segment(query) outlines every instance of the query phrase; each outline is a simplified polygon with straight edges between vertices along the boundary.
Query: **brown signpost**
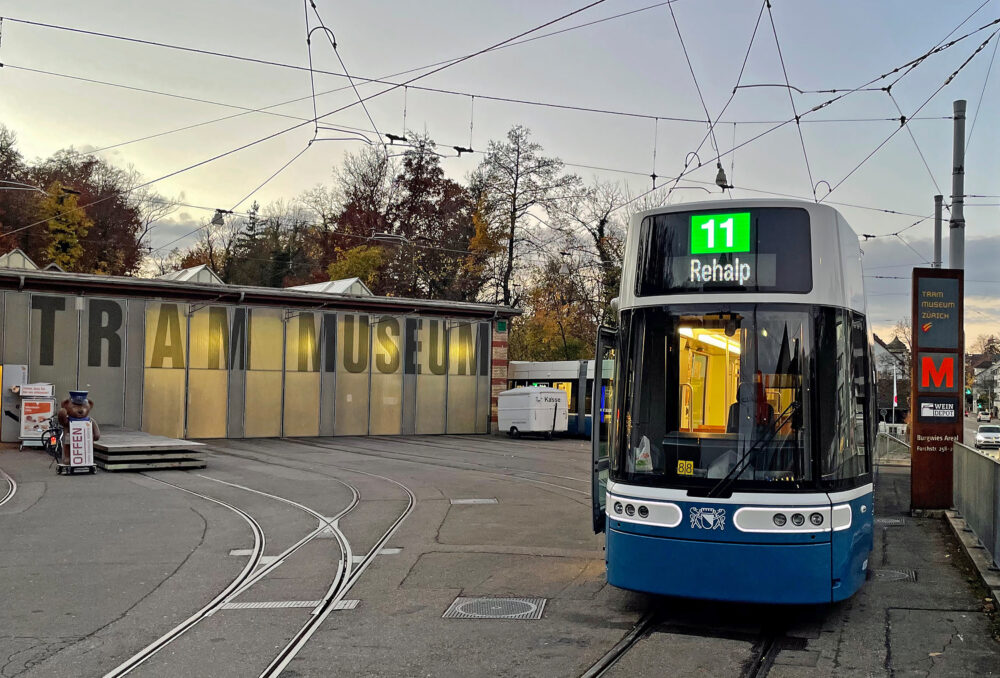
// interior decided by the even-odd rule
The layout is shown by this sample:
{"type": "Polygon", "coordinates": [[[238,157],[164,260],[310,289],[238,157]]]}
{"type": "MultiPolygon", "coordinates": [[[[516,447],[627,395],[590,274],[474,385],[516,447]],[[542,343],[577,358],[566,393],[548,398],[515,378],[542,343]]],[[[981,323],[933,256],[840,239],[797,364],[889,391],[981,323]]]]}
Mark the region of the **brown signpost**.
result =
{"type": "Polygon", "coordinates": [[[912,315],[910,425],[911,463],[911,510],[946,510],[952,506],[953,442],[962,442],[964,402],[964,313],[963,309],[964,289],[963,271],[959,269],[914,268],[912,285],[912,315]]]}

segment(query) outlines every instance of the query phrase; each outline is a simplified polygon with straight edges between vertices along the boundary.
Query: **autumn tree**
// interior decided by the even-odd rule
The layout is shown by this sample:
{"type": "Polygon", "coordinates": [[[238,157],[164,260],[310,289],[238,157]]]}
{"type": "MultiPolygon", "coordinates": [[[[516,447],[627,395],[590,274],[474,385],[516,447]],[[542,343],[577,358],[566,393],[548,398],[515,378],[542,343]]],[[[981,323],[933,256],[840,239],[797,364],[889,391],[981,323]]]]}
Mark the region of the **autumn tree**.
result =
{"type": "Polygon", "coordinates": [[[971,345],[972,353],[989,355],[994,356],[1000,355],[1000,339],[996,335],[992,334],[979,334],[971,345]]]}
{"type": "Polygon", "coordinates": [[[65,187],[57,182],[49,186],[48,195],[40,202],[36,216],[37,220],[46,222],[49,237],[44,250],[46,259],[67,271],[81,271],[81,259],[84,253],[83,240],[93,227],[93,223],[78,204],[78,195],[68,192],[65,187]]]}
{"type": "Polygon", "coordinates": [[[592,358],[596,337],[596,324],[587,290],[578,278],[566,274],[561,261],[551,258],[545,262],[532,281],[523,298],[524,315],[511,321],[508,350],[510,359],[539,361],[554,360],[575,360],[592,358]]]}
{"type": "Polygon", "coordinates": [[[505,246],[498,278],[495,282],[497,295],[505,306],[512,303],[512,285],[515,274],[534,236],[535,226],[526,222],[533,209],[550,210],[580,187],[580,179],[575,175],[563,173],[564,165],[560,159],[543,155],[543,146],[530,140],[530,129],[517,124],[508,132],[504,141],[490,141],[484,158],[472,177],[473,190],[482,201],[485,213],[493,228],[497,229],[505,246]]]}
{"type": "Polygon", "coordinates": [[[596,302],[593,306],[594,321],[599,324],[616,325],[616,315],[611,304],[612,299],[618,296],[627,226],[620,212],[627,200],[625,191],[619,184],[597,182],[591,186],[581,189],[579,193],[558,203],[554,216],[560,229],[565,235],[563,250],[576,254],[575,274],[582,278],[581,282],[596,302]]]}

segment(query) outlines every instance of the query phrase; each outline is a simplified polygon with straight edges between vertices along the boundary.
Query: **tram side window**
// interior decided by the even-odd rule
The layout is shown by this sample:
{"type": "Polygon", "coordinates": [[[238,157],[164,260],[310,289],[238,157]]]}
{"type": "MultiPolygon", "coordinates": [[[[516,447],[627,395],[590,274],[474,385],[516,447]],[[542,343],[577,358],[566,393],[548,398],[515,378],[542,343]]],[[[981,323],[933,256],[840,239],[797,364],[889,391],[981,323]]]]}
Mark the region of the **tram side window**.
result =
{"type": "Polygon", "coordinates": [[[867,452],[872,446],[874,441],[871,437],[872,404],[869,400],[871,393],[869,364],[870,360],[865,318],[859,314],[851,313],[852,328],[851,337],[854,416],[854,455],[850,462],[851,475],[860,476],[870,472],[870,457],[867,452]]]}
{"type": "Polygon", "coordinates": [[[861,316],[840,310],[824,310],[821,335],[821,355],[835,357],[825,367],[821,367],[818,381],[821,389],[833,396],[830,408],[824,405],[820,418],[822,477],[824,481],[843,481],[867,474],[869,464],[866,452],[866,438],[869,390],[866,352],[866,334],[861,316]]]}

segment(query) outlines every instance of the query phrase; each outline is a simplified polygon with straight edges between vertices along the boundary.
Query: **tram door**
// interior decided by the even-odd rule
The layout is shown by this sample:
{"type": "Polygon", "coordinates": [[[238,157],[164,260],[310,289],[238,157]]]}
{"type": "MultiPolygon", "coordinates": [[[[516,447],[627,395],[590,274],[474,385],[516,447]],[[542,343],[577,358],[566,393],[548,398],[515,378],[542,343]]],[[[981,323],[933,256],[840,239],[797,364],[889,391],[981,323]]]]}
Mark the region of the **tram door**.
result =
{"type": "Polygon", "coordinates": [[[609,464],[614,438],[614,401],[617,352],[616,348],[617,336],[613,330],[602,327],[599,331],[591,402],[592,414],[592,459],[593,463],[592,490],[593,525],[595,533],[603,532],[605,528],[606,491],[609,473],[609,464]]]}

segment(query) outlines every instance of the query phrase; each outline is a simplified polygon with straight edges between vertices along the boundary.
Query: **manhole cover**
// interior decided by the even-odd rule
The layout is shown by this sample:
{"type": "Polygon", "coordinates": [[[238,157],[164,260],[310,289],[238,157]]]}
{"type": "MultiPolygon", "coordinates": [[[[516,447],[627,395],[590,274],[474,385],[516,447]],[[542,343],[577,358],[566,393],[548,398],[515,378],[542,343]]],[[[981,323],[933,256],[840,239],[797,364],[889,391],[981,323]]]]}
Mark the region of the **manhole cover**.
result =
{"type": "Polygon", "coordinates": [[[902,526],[904,523],[903,519],[899,518],[879,518],[875,520],[875,524],[882,526],[902,526]]]}
{"type": "Polygon", "coordinates": [[[889,569],[883,568],[873,570],[873,579],[880,581],[903,581],[916,582],[916,572],[911,569],[907,568],[889,569]]]}
{"type": "Polygon", "coordinates": [[[542,598],[484,598],[458,597],[444,614],[442,618],[477,619],[540,619],[542,614],[546,599],[542,598]]]}

